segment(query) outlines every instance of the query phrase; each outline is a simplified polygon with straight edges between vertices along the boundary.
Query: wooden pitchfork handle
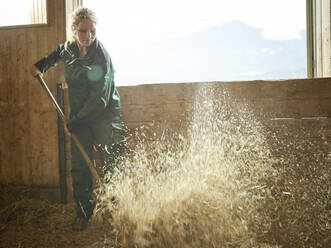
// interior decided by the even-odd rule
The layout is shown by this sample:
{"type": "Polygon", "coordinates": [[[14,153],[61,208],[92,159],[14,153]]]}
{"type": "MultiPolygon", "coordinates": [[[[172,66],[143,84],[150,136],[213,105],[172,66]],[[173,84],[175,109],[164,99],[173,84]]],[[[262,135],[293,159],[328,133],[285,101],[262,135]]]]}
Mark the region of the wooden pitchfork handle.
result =
{"type": "MultiPolygon", "coordinates": [[[[79,141],[77,137],[74,133],[71,133],[71,137],[77,146],[83,157],[87,163],[94,178],[95,179],[99,181],[100,179],[100,177],[97,172],[93,164],[85,150],[81,143],[79,141]]],[[[49,89],[43,78],[41,73],[40,72],[37,76],[38,81],[40,82],[42,86],[45,90],[48,96],[52,102],[58,113],[60,117],[66,126],[67,120],[56,100],[49,89]]]]}

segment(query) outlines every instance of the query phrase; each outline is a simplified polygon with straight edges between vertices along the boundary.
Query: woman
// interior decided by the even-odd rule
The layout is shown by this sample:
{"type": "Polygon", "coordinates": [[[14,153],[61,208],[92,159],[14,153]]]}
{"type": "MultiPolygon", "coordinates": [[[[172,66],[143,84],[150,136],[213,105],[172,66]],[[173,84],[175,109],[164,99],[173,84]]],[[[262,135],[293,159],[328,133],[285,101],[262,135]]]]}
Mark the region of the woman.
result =
{"type": "MultiPolygon", "coordinates": [[[[103,155],[103,169],[110,173],[124,150],[124,137],[123,126],[121,120],[120,97],[114,83],[114,69],[109,55],[105,48],[96,37],[96,29],[97,19],[94,12],[87,8],[79,8],[73,15],[72,23],[73,41],[68,41],[60,45],[48,56],[39,61],[31,67],[31,74],[36,77],[40,73],[46,72],[51,66],[55,66],[58,62],[63,61],[65,66],[65,78],[68,85],[70,105],[70,119],[65,128],[66,133],[70,136],[70,132],[74,132],[90,157],[92,157],[93,144],[96,143],[103,155]]],[[[80,231],[85,229],[89,219],[92,216],[95,205],[92,196],[93,187],[92,184],[92,176],[88,166],[74,142],[71,142],[72,164],[71,176],[72,176],[74,198],[77,205],[77,213],[72,228],[75,231],[80,231]]]]}

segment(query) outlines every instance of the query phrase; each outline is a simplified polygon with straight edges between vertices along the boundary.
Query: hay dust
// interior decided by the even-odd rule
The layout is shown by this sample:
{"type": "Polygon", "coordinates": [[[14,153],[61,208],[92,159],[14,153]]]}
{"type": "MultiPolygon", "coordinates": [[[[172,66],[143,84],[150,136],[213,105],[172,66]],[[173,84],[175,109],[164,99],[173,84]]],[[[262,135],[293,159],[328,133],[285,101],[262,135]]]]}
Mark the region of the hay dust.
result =
{"type": "MultiPolygon", "coordinates": [[[[125,157],[121,167],[108,179],[109,183],[95,189],[98,203],[92,220],[87,231],[80,235],[90,240],[78,246],[69,242],[78,242],[67,229],[71,226],[59,217],[52,219],[58,222],[53,224],[49,216],[60,216],[73,211],[72,208],[51,204],[41,205],[33,210],[48,219],[48,224],[40,232],[54,232],[55,226],[67,230],[67,234],[58,231],[57,237],[52,236],[48,247],[174,247],[263,247],[267,248],[286,247],[330,247],[330,176],[329,165],[331,160],[330,151],[330,139],[323,137],[315,142],[305,140],[308,130],[297,126],[279,125],[275,128],[261,124],[247,106],[242,103],[232,101],[230,96],[221,89],[216,90],[211,86],[204,86],[197,94],[196,99],[188,125],[176,133],[166,129],[161,138],[155,140],[147,139],[143,129],[139,129],[130,140],[140,140],[125,157]],[[60,243],[60,239],[67,240],[60,243]]],[[[10,213],[3,210],[1,216],[7,216],[6,223],[0,226],[1,239],[5,238],[10,213]]],[[[38,247],[22,241],[18,247],[38,247]]],[[[31,218],[26,220],[26,224],[40,220],[31,218]]]]}

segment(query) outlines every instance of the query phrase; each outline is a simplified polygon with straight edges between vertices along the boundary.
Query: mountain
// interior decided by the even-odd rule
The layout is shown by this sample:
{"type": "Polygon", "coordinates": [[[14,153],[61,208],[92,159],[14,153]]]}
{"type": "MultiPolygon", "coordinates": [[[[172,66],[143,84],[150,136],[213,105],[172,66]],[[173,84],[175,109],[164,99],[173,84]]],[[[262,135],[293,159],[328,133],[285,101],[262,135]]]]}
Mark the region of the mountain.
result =
{"type": "Polygon", "coordinates": [[[269,40],[263,37],[261,29],[248,26],[246,24],[236,21],[232,21],[215,26],[176,40],[164,41],[151,45],[146,48],[136,52],[136,57],[130,57],[130,68],[126,68],[126,77],[123,70],[123,77],[119,79],[124,82],[150,83],[171,82],[223,81],[266,79],[306,78],[306,36],[305,31],[302,31],[300,39],[284,40],[269,40]]]}

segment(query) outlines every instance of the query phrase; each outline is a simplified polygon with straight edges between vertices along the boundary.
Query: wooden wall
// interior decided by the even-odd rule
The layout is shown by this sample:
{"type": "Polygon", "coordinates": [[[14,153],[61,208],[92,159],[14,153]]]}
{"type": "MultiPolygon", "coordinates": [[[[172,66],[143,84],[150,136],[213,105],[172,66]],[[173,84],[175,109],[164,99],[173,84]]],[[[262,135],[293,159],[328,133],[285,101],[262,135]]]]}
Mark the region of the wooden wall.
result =
{"type": "MultiPolygon", "coordinates": [[[[322,122],[330,124],[331,116],[331,78],[320,78],[318,79],[299,79],[267,81],[225,82],[189,83],[144,85],[136,86],[119,87],[122,105],[124,123],[131,129],[143,126],[147,126],[150,134],[159,134],[163,130],[154,130],[155,124],[166,122],[168,127],[178,128],[189,119],[196,94],[203,86],[213,87],[214,93],[226,91],[229,100],[246,105],[253,112],[256,119],[263,122],[267,125],[272,125],[286,121],[293,122],[316,119],[320,123],[322,122]]],[[[330,130],[325,134],[331,136],[330,130]]]]}
{"type": "Polygon", "coordinates": [[[248,104],[254,111],[258,119],[285,118],[322,117],[331,117],[331,78],[320,78],[316,79],[300,79],[257,81],[231,82],[214,82],[159,84],[131,86],[118,87],[120,93],[125,122],[131,129],[143,125],[148,125],[156,121],[182,121],[186,119],[187,113],[191,108],[195,98],[195,95],[201,86],[206,85],[214,87],[215,91],[220,90],[225,90],[233,101],[244,102],[248,104]]]}
{"type": "Polygon", "coordinates": [[[316,29],[314,33],[315,45],[314,43],[315,49],[315,56],[316,70],[315,75],[318,77],[331,77],[331,0],[315,0],[315,16],[316,14],[315,21],[316,29]]]}
{"type": "MultiPolygon", "coordinates": [[[[0,168],[0,182],[20,184],[56,186],[58,182],[57,121],[53,108],[38,81],[29,74],[30,66],[38,60],[56,48],[57,44],[65,41],[65,0],[47,0],[49,25],[36,27],[0,28],[0,55],[1,59],[0,66],[0,168]]],[[[60,66],[46,74],[45,79],[54,94],[56,91],[56,83],[64,79],[61,72],[63,68],[60,66]]]]}
{"type": "MultiPolygon", "coordinates": [[[[158,139],[163,132],[167,133],[170,130],[179,131],[184,136],[192,123],[202,127],[201,121],[189,123],[194,112],[195,97],[206,88],[213,105],[213,116],[218,115],[221,120],[228,120],[232,116],[236,121],[240,120],[239,124],[244,127],[252,126],[252,130],[260,127],[270,153],[274,158],[278,158],[282,161],[292,161],[291,164],[282,163],[282,166],[296,167],[299,163],[302,168],[308,168],[311,164],[308,159],[305,160],[301,157],[318,158],[319,163],[323,167],[330,163],[331,149],[331,78],[320,78],[316,79],[301,79],[266,81],[223,82],[168,84],[146,85],[126,87],[119,87],[122,104],[124,121],[129,128],[129,144],[134,146],[138,138],[143,139],[148,142],[158,139]],[[298,162],[293,162],[295,156],[298,162]],[[139,135],[144,132],[144,136],[139,135]],[[239,112],[238,108],[243,112],[239,112]]],[[[210,125],[210,116],[206,114],[205,123],[210,125]]],[[[198,101],[199,106],[209,104],[208,99],[206,102],[198,101]]],[[[200,110],[198,114],[205,113],[200,110]]],[[[238,126],[233,122],[234,127],[238,126]]]]}

